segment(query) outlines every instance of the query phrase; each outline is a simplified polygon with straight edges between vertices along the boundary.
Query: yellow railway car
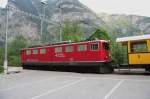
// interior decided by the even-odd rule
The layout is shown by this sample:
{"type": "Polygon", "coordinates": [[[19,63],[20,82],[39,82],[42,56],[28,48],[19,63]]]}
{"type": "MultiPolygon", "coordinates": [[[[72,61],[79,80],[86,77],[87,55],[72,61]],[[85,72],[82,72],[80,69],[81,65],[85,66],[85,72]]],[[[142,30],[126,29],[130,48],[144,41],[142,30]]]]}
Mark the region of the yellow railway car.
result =
{"type": "Polygon", "coordinates": [[[150,71],[150,34],[146,34],[148,35],[135,36],[129,37],[117,38],[116,42],[118,43],[122,43],[122,44],[127,46],[128,58],[128,64],[131,66],[138,67],[142,67],[146,69],[146,71],[150,71]]]}

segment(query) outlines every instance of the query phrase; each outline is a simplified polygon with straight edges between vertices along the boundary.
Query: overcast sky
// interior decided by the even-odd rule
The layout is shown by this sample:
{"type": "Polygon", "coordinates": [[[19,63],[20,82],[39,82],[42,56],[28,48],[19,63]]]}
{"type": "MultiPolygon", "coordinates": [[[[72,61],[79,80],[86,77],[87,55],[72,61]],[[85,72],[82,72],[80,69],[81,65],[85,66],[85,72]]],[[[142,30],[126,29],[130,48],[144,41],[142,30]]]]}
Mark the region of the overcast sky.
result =
{"type": "Polygon", "coordinates": [[[7,2],[7,0],[0,0],[0,7],[3,8],[6,6],[7,2]]]}
{"type": "Polygon", "coordinates": [[[150,0],[80,0],[82,3],[86,5],[90,8],[97,13],[101,13],[102,12],[110,14],[134,14],[144,16],[149,16],[150,18],[150,0]]]}

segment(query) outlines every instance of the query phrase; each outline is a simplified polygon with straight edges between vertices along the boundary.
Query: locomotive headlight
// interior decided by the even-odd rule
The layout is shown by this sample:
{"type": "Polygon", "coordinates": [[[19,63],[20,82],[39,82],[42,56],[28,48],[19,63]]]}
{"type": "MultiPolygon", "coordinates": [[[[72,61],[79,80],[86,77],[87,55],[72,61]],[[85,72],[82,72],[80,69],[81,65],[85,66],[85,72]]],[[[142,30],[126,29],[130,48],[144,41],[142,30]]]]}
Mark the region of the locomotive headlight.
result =
{"type": "Polygon", "coordinates": [[[108,57],[109,56],[104,57],[107,59],[108,57]]]}

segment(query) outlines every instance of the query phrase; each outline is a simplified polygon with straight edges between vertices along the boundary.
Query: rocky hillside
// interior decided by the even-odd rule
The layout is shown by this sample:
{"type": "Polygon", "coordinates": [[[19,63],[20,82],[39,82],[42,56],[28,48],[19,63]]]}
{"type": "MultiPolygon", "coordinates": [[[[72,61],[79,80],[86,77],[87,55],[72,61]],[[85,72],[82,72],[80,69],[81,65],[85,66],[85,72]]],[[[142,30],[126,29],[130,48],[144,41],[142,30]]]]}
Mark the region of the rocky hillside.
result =
{"type": "MultiPolygon", "coordinates": [[[[43,33],[47,33],[47,34],[52,42],[54,42],[58,41],[59,37],[58,29],[60,20],[60,15],[59,6],[61,7],[62,11],[62,21],[69,19],[69,20],[73,20],[78,22],[82,28],[82,32],[86,33],[83,35],[86,37],[87,37],[92,34],[92,33],[96,26],[100,26],[105,23],[93,12],[88,8],[82,4],[77,0],[61,0],[61,3],[60,0],[48,0],[48,4],[45,7],[45,19],[49,22],[44,22],[43,29],[43,33]]],[[[21,34],[25,36],[27,38],[33,43],[35,43],[39,42],[40,36],[40,17],[43,13],[43,7],[40,2],[42,0],[9,0],[9,5],[11,6],[9,10],[9,40],[12,40],[16,35],[21,34]],[[28,15],[24,14],[23,14],[18,10],[23,11],[29,13],[30,13],[35,16],[29,17],[28,15]]],[[[0,31],[0,41],[4,41],[5,25],[5,17],[6,17],[5,13],[6,11],[4,9],[0,11],[1,15],[3,12],[3,14],[0,18],[0,24],[4,26],[2,27],[0,27],[2,31],[0,31]]]]}
{"type": "MultiPolygon", "coordinates": [[[[87,7],[79,2],[78,0],[61,0],[61,3],[60,0],[48,0],[48,4],[45,7],[45,16],[43,26],[43,33],[45,37],[50,41],[48,42],[57,42],[59,39],[59,31],[58,33],[60,18],[60,11],[59,7],[61,7],[62,11],[62,21],[68,20],[67,19],[76,21],[81,26],[81,30],[84,34],[84,38],[86,38],[94,32],[96,27],[104,27],[108,30],[110,34],[112,34],[114,38],[119,37],[134,35],[146,34],[150,33],[150,18],[148,17],[139,16],[133,15],[110,15],[102,13],[103,14],[96,14],[87,7]]],[[[33,45],[39,43],[40,39],[40,17],[43,13],[43,7],[40,2],[42,0],[9,0],[9,5],[11,6],[9,9],[9,28],[8,32],[9,40],[10,41],[17,35],[21,34],[29,40],[33,45]],[[24,12],[28,12],[26,13],[22,13],[24,12]]],[[[0,9],[0,45],[4,42],[5,32],[6,13],[6,9],[0,9]]]]}
{"type": "Polygon", "coordinates": [[[150,17],[139,16],[135,15],[109,15],[105,13],[101,13],[100,15],[99,13],[99,17],[106,23],[106,26],[110,33],[114,35],[116,37],[132,36],[135,35],[150,34],[150,17]]]}

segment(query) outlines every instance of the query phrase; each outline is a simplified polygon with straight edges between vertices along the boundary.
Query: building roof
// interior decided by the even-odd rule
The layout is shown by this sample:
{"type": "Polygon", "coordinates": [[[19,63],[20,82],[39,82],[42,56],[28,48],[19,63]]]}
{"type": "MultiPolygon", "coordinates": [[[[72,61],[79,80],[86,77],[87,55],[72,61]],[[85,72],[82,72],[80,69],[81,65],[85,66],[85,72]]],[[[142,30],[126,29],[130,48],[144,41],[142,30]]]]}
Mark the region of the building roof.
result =
{"type": "Polygon", "coordinates": [[[135,36],[128,37],[118,38],[117,37],[116,42],[121,43],[123,43],[129,41],[138,41],[143,40],[150,39],[150,34],[146,34],[148,35],[135,36]]]}
{"type": "Polygon", "coordinates": [[[102,42],[110,42],[107,40],[95,40],[91,41],[87,41],[79,42],[74,42],[66,44],[52,44],[40,46],[34,46],[36,47],[32,46],[27,48],[23,48],[22,50],[32,49],[41,48],[52,47],[56,46],[54,47],[60,46],[64,46],[76,44],[80,44],[89,43],[102,42]]]}

